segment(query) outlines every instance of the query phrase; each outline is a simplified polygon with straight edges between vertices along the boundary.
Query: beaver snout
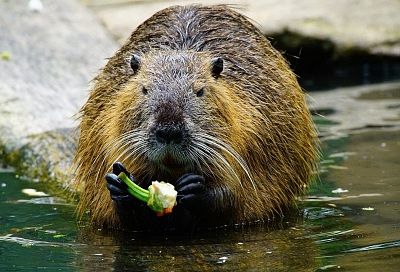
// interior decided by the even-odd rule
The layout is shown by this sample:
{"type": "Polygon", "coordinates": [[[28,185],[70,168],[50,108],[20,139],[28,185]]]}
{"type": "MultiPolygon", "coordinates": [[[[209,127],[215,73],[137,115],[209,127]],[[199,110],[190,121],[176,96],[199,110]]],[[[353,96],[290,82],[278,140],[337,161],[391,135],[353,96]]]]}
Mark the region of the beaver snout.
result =
{"type": "Polygon", "coordinates": [[[164,144],[168,144],[172,143],[179,144],[183,141],[184,136],[184,132],[183,131],[180,127],[172,126],[163,126],[158,128],[157,128],[155,132],[156,141],[159,143],[164,144]]]}
{"type": "Polygon", "coordinates": [[[154,121],[152,125],[151,131],[157,143],[165,145],[172,144],[182,144],[187,136],[186,122],[184,116],[185,115],[183,107],[178,103],[177,99],[170,95],[165,94],[161,95],[155,93],[154,96],[153,104],[155,109],[153,115],[154,113],[154,121]]]}

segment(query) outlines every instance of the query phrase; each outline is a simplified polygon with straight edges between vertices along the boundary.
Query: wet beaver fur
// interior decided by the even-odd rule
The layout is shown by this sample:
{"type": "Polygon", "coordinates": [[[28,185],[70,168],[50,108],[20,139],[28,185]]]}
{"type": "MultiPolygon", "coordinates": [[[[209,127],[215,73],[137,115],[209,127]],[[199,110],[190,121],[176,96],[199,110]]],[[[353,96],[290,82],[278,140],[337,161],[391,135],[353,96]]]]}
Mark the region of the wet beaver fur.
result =
{"type": "Polygon", "coordinates": [[[78,210],[81,214],[88,210],[91,220],[96,226],[116,228],[125,227],[145,229],[160,228],[177,228],[190,225],[213,226],[250,222],[269,219],[280,214],[294,203],[296,197],[303,192],[313,174],[318,153],[316,131],[306,105],[304,95],[286,61],[255,26],[242,15],[224,5],[210,6],[191,5],[171,7],[158,12],[138,27],[126,42],[108,62],[96,78],[88,100],[81,110],[80,137],[75,159],[76,179],[81,191],[78,210]],[[131,198],[115,174],[126,170],[119,164],[114,165],[114,173],[107,176],[107,184],[103,179],[115,161],[121,161],[138,183],[146,189],[152,180],[162,180],[174,184],[178,191],[178,203],[171,215],[159,218],[144,204],[131,198]]]}

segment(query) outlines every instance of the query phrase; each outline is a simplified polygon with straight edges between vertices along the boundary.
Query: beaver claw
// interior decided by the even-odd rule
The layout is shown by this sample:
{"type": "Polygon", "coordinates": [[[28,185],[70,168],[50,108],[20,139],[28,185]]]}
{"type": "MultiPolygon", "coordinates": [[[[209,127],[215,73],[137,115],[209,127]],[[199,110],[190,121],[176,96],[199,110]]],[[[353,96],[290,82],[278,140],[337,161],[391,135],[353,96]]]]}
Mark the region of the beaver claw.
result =
{"type": "Polygon", "coordinates": [[[210,210],[209,201],[212,196],[205,184],[205,180],[203,176],[192,174],[186,174],[180,178],[176,183],[175,189],[177,190],[178,194],[178,205],[182,205],[182,206],[198,215],[204,214],[210,210]]]}
{"type": "Polygon", "coordinates": [[[113,164],[113,172],[111,173],[106,174],[107,187],[110,192],[112,200],[117,200],[121,197],[123,196],[130,195],[127,190],[128,186],[120,179],[119,180],[118,175],[122,172],[124,172],[132,181],[136,181],[135,180],[120,162],[117,162],[113,164]]]}
{"type": "Polygon", "coordinates": [[[107,182],[107,188],[110,192],[111,199],[115,202],[117,209],[118,213],[122,214],[131,211],[133,206],[136,201],[130,194],[127,189],[127,185],[120,179],[119,180],[118,175],[123,172],[133,181],[135,180],[125,168],[121,163],[118,162],[113,164],[113,172],[106,174],[105,178],[107,182]]]}
{"type": "Polygon", "coordinates": [[[107,182],[107,187],[110,192],[111,198],[114,200],[118,200],[118,198],[127,195],[129,195],[126,184],[120,180],[116,174],[112,173],[108,173],[105,177],[107,182]]]}

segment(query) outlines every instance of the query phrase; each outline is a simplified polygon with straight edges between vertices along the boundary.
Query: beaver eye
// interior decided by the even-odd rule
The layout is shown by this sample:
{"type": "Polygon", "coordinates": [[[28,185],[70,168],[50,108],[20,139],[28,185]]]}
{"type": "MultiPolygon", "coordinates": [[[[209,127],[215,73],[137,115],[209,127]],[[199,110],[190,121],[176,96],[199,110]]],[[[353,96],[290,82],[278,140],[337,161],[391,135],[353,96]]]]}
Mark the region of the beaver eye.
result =
{"type": "Polygon", "coordinates": [[[202,97],[204,94],[204,88],[199,89],[196,93],[197,98],[198,97],[202,97]]]}
{"type": "Polygon", "coordinates": [[[142,93],[145,95],[149,94],[148,93],[148,92],[147,88],[143,87],[142,88],[142,93]]]}
{"type": "Polygon", "coordinates": [[[133,71],[135,75],[140,67],[140,64],[141,60],[139,56],[135,54],[133,54],[130,61],[130,65],[132,70],[133,70],[133,71]]]}

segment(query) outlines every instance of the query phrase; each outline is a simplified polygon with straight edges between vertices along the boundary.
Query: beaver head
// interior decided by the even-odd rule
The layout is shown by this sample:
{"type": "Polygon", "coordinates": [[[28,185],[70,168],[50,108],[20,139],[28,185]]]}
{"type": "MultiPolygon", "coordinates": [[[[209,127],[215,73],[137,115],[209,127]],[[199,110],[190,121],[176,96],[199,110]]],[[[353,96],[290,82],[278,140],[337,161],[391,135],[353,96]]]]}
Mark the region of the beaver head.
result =
{"type": "Polygon", "coordinates": [[[121,96],[115,101],[121,101],[126,111],[119,111],[123,126],[120,135],[125,135],[126,147],[130,150],[128,154],[142,155],[158,170],[169,172],[194,170],[202,163],[198,160],[201,154],[208,154],[207,141],[217,133],[222,131],[229,125],[219,122],[227,118],[219,118],[223,112],[220,107],[223,102],[223,88],[219,79],[223,70],[224,62],[221,57],[212,57],[205,53],[182,51],[161,51],[154,53],[149,53],[141,55],[133,54],[129,62],[133,75],[117,95],[121,96]]]}

